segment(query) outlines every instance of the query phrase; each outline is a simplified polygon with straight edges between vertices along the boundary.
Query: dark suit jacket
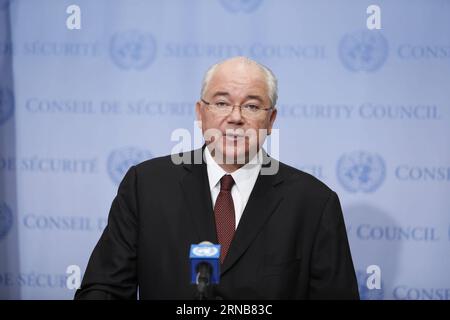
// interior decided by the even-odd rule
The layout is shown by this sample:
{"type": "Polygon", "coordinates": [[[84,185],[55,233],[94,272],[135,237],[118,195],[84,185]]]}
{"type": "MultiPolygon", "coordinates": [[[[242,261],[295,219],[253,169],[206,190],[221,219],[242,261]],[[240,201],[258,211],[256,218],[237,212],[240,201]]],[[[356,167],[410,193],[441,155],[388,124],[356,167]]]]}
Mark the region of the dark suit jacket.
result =
{"type": "MultiPolygon", "coordinates": [[[[221,271],[220,284],[212,291],[213,299],[359,299],[358,289],[340,204],[336,193],[312,176],[280,162],[278,173],[274,175],[259,175],[242,216],[221,271]]],[[[80,288],[75,295],[75,299],[136,299],[138,289],[140,299],[195,299],[196,287],[190,284],[189,245],[205,241],[217,243],[213,208],[207,175],[206,164],[173,164],[170,155],[146,161],[129,169],[120,185],[109,214],[108,224],[91,256],[80,288]]],[[[189,153],[191,157],[202,148],[189,153]]],[[[275,161],[265,154],[265,160],[275,161]]]]}

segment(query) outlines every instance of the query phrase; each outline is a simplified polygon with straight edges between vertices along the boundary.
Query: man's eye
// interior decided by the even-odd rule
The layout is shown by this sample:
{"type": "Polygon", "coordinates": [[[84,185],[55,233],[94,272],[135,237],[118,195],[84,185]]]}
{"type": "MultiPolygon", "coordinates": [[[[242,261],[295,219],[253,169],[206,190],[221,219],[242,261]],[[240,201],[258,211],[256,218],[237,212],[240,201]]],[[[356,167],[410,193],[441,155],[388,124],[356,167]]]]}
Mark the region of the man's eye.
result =
{"type": "Polygon", "coordinates": [[[244,109],[248,110],[249,111],[258,111],[260,108],[260,106],[255,104],[246,104],[248,105],[244,105],[244,109]]]}
{"type": "Polygon", "coordinates": [[[229,104],[225,102],[219,102],[215,103],[216,106],[220,108],[225,108],[229,106],[229,104]]]}

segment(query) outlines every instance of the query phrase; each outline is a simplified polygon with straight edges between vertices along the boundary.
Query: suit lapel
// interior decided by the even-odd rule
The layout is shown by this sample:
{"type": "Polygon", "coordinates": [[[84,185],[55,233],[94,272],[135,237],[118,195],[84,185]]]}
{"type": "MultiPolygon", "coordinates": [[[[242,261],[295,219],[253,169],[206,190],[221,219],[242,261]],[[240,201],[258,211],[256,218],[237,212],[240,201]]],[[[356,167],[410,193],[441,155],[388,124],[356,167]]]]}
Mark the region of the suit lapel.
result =
{"type": "Polygon", "coordinates": [[[213,243],[218,243],[215,226],[214,213],[212,207],[211,193],[209,187],[209,183],[207,175],[206,165],[203,161],[199,164],[193,161],[196,160],[203,159],[202,156],[204,145],[203,148],[195,150],[191,152],[191,164],[183,164],[183,165],[187,172],[180,182],[182,190],[183,190],[189,213],[195,227],[198,238],[197,243],[204,241],[209,241],[213,243]]]}
{"type": "MultiPolygon", "coordinates": [[[[282,200],[282,195],[276,192],[275,187],[283,181],[279,172],[274,175],[259,175],[256,182],[243,213],[229,250],[228,254],[224,261],[221,271],[222,275],[230,269],[247,249],[275,210],[282,200]]],[[[265,159],[264,163],[272,164],[269,161],[277,161],[272,159],[264,153],[265,159]]]]}

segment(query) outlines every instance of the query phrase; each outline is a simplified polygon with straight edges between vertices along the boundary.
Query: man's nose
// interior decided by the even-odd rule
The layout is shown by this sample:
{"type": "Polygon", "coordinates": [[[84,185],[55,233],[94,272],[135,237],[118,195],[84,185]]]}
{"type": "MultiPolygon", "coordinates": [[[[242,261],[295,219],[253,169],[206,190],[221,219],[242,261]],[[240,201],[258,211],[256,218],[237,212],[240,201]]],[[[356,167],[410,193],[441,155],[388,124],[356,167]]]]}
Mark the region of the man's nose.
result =
{"type": "Polygon", "coordinates": [[[239,105],[235,105],[228,116],[228,121],[230,122],[241,123],[243,120],[241,112],[241,109],[239,105]]]}

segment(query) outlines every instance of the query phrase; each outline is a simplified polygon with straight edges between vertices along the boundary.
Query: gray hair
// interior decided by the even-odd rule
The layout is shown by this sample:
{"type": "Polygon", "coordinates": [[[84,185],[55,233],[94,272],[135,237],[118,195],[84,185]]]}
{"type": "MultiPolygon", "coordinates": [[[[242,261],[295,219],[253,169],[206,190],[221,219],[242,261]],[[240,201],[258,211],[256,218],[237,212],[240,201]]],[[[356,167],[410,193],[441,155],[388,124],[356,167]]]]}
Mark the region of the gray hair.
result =
{"type": "Polygon", "coordinates": [[[241,60],[242,62],[250,64],[258,67],[263,73],[265,77],[268,90],[268,95],[272,105],[270,106],[274,107],[276,105],[278,97],[278,83],[277,79],[272,71],[267,67],[247,57],[237,56],[239,57],[234,57],[215,64],[210,67],[206,72],[203,79],[202,84],[201,93],[201,97],[203,97],[210,80],[212,77],[218,66],[226,62],[234,60],[241,60]]]}

